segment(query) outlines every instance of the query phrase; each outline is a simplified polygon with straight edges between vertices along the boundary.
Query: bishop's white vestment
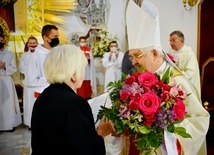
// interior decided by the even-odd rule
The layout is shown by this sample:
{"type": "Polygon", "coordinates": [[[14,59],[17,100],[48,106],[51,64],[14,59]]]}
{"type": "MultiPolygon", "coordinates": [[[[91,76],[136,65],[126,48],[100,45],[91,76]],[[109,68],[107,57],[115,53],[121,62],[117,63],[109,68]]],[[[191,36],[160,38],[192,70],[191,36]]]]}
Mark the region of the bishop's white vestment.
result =
{"type": "Polygon", "coordinates": [[[7,69],[0,68],[0,130],[11,130],[22,123],[21,117],[20,108],[16,91],[12,76],[16,71],[15,59],[14,54],[6,49],[2,50],[4,51],[0,51],[0,60],[1,62],[5,62],[6,68],[7,69]]]}

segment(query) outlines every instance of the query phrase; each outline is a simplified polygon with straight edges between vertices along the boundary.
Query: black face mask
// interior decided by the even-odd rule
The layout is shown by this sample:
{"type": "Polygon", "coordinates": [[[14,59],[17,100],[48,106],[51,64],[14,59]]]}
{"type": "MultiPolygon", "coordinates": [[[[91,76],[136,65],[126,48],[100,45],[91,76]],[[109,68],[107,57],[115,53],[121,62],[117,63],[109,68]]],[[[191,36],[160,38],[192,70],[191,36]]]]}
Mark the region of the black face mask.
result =
{"type": "Polygon", "coordinates": [[[0,49],[2,49],[3,48],[5,44],[0,42],[0,49]]]}
{"type": "Polygon", "coordinates": [[[54,38],[50,40],[52,41],[48,44],[52,47],[56,47],[55,46],[59,45],[59,38],[54,38]]]}

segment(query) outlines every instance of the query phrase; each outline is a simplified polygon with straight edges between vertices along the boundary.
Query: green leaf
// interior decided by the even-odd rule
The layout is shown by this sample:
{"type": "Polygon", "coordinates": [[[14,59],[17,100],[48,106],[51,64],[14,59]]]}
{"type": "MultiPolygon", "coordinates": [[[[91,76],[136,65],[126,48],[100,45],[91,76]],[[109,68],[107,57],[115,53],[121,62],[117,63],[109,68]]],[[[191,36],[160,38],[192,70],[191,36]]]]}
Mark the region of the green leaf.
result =
{"type": "Polygon", "coordinates": [[[170,72],[170,67],[168,67],[166,72],[165,73],[162,78],[162,81],[167,84],[169,83],[169,78],[171,73],[170,72]]]}
{"type": "Polygon", "coordinates": [[[143,134],[148,134],[150,132],[149,128],[148,130],[145,126],[140,126],[139,128],[139,132],[143,134]]]}
{"type": "Polygon", "coordinates": [[[178,134],[179,135],[184,138],[192,138],[190,134],[186,132],[186,129],[182,127],[175,127],[174,133],[178,134]]]}
{"type": "Polygon", "coordinates": [[[124,126],[122,122],[123,121],[118,121],[115,123],[115,127],[117,131],[117,133],[121,134],[119,133],[123,133],[124,129],[124,126]]]}
{"type": "Polygon", "coordinates": [[[174,128],[175,129],[173,124],[169,124],[171,125],[168,125],[167,130],[172,133],[174,132],[174,128]]]}

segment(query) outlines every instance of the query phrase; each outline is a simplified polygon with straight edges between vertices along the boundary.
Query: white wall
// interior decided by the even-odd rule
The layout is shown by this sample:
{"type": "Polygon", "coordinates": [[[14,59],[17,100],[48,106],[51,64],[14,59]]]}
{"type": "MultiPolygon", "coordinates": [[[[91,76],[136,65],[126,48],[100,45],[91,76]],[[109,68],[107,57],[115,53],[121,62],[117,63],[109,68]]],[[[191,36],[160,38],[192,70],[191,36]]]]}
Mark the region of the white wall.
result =
{"type": "MultiPolygon", "coordinates": [[[[182,0],[148,0],[156,6],[159,11],[160,17],[160,27],[161,39],[162,45],[166,52],[169,52],[171,49],[169,42],[169,36],[171,32],[175,30],[179,30],[183,32],[185,37],[185,41],[186,45],[191,46],[194,52],[197,53],[197,21],[198,5],[194,6],[189,12],[184,9],[182,0]]],[[[119,37],[119,43],[123,50],[126,50],[127,48],[124,31],[125,29],[125,6],[126,0],[108,0],[109,14],[109,15],[107,23],[108,27],[108,31],[113,34],[117,34],[119,37]]],[[[188,4],[187,3],[187,8],[189,8],[188,4]]],[[[200,0],[198,0],[198,4],[200,0]]]]}
{"type": "MultiPolygon", "coordinates": [[[[185,37],[185,41],[186,45],[191,46],[193,50],[196,54],[197,52],[197,17],[198,5],[194,6],[190,11],[186,11],[183,6],[182,0],[148,0],[152,3],[158,8],[160,16],[160,29],[162,45],[164,49],[165,49],[167,53],[171,48],[169,44],[169,36],[171,32],[175,30],[179,30],[183,32],[185,37]]],[[[197,4],[198,4],[200,0],[199,0],[197,4]]],[[[187,7],[189,7],[188,4],[187,7]]]]}

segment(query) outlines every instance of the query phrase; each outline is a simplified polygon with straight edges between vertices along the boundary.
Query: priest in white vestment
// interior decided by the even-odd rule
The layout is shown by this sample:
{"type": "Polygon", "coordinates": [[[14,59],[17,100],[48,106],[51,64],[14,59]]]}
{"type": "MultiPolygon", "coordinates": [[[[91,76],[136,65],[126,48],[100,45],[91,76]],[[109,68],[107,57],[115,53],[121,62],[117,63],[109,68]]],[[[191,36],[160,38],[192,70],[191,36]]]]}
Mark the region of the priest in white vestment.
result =
{"type": "Polygon", "coordinates": [[[169,53],[173,56],[175,63],[182,72],[182,73],[186,75],[186,76],[192,83],[196,88],[198,97],[201,97],[201,86],[199,68],[198,61],[195,54],[189,46],[185,45],[184,40],[185,42],[184,34],[180,31],[176,30],[178,31],[173,31],[170,35],[170,44],[173,50],[169,53]]]}
{"type": "Polygon", "coordinates": [[[17,69],[16,68],[14,53],[13,53],[5,48],[4,41],[4,36],[0,34],[0,131],[11,130],[15,127],[16,127],[22,123],[21,117],[20,108],[16,91],[14,82],[12,77],[14,72],[15,73],[17,69]]]}
{"type": "MultiPolygon", "coordinates": [[[[23,102],[23,121],[25,125],[27,125],[30,129],[31,125],[31,120],[32,110],[34,103],[36,99],[34,95],[34,91],[26,86],[25,82],[24,80],[24,85],[23,102]]],[[[31,56],[35,50],[36,46],[37,48],[38,43],[37,39],[35,37],[31,36],[30,38],[29,36],[27,43],[28,51],[24,52],[21,56],[19,62],[19,69],[22,74],[24,74],[25,78],[27,76],[26,73],[26,69],[28,65],[28,62],[31,56]]]]}
{"type": "Polygon", "coordinates": [[[122,62],[124,55],[124,53],[120,51],[119,51],[117,42],[116,41],[112,41],[109,45],[110,51],[105,53],[103,56],[102,61],[104,67],[106,68],[105,75],[104,91],[107,92],[108,90],[108,88],[107,87],[110,82],[114,82],[120,80],[122,76],[122,62]]]}
{"type": "MultiPolygon", "coordinates": [[[[25,83],[27,87],[32,89],[34,92],[35,97],[39,97],[38,96],[43,90],[49,86],[49,84],[46,79],[44,72],[43,65],[45,60],[51,49],[58,45],[59,43],[59,38],[58,40],[59,34],[58,28],[54,25],[45,25],[42,30],[42,39],[43,37],[44,44],[40,44],[36,47],[35,51],[30,58],[28,64],[26,71],[25,83]]],[[[57,63],[56,66],[57,68],[57,63]]]]}

